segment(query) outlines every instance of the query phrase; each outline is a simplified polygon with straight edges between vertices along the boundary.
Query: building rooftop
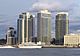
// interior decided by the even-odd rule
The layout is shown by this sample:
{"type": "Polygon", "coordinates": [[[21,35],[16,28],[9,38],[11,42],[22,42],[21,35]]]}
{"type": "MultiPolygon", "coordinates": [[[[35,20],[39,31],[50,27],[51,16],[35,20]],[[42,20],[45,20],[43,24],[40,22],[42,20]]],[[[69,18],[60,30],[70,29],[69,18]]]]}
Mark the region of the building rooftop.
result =
{"type": "Polygon", "coordinates": [[[58,14],[57,12],[57,16],[59,14],[66,14],[68,17],[68,12],[60,12],[58,14]]]}
{"type": "Polygon", "coordinates": [[[50,14],[52,13],[50,12],[46,9],[41,10],[39,13],[43,13],[50,14]]]}

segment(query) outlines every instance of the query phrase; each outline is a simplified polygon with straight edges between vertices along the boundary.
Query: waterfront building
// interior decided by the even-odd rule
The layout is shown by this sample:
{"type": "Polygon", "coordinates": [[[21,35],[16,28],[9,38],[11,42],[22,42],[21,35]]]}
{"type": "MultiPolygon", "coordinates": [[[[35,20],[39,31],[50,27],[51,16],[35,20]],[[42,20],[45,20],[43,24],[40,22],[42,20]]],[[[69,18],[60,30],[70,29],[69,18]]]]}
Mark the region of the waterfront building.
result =
{"type": "Polygon", "coordinates": [[[51,12],[50,12],[47,10],[41,10],[41,11],[37,13],[37,36],[39,42],[40,40],[43,45],[43,43],[46,44],[50,44],[51,34],[51,12]]]}
{"type": "Polygon", "coordinates": [[[68,29],[69,27],[68,26],[69,22],[68,17],[68,13],[66,12],[61,12],[57,13],[55,21],[55,34],[56,40],[56,44],[62,44],[60,45],[64,44],[64,35],[68,34],[68,29]]]}
{"type": "Polygon", "coordinates": [[[9,27],[8,31],[7,32],[7,45],[15,45],[16,43],[16,32],[14,28],[13,27],[9,27]]]}
{"type": "Polygon", "coordinates": [[[24,13],[23,13],[19,15],[19,18],[17,22],[17,34],[18,40],[18,44],[22,44],[30,42],[32,42],[32,40],[31,40],[33,36],[34,32],[33,31],[33,15],[32,15],[28,12],[24,13]]]}
{"type": "Polygon", "coordinates": [[[80,45],[80,34],[66,34],[68,35],[64,35],[64,45],[67,46],[76,46],[80,45]]]}

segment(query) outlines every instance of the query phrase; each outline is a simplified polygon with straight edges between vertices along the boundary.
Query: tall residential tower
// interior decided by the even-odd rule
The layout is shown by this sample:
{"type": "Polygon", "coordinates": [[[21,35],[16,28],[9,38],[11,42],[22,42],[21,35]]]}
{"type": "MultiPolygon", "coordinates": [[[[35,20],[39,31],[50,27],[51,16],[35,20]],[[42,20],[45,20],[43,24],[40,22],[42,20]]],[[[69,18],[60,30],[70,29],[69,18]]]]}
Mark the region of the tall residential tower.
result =
{"type": "Polygon", "coordinates": [[[50,44],[51,34],[51,13],[47,10],[41,10],[41,11],[37,13],[37,33],[38,41],[40,41],[45,44],[50,44]]]}
{"type": "Polygon", "coordinates": [[[19,15],[19,18],[17,22],[17,31],[18,43],[21,44],[27,43],[33,40],[31,40],[33,36],[33,17],[28,11],[27,13],[23,13],[19,15]]]}
{"type": "Polygon", "coordinates": [[[61,12],[56,15],[55,26],[55,34],[56,40],[56,44],[63,44],[64,42],[64,35],[68,34],[68,26],[69,22],[68,17],[68,13],[66,12],[61,12]]]}

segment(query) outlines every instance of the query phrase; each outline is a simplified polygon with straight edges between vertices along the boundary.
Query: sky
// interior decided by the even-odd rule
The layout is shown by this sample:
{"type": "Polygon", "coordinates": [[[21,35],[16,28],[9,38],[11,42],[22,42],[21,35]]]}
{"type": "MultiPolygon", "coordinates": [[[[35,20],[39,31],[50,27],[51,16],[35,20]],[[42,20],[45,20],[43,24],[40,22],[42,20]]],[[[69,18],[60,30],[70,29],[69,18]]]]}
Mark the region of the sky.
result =
{"type": "MultiPolygon", "coordinates": [[[[16,27],[17,23],[16,24],[18,17],[18,15],[23,12],[26,12],[30,10],[35,10],[44,9],[48,9],[54,11],[63,10],[67,10],[69,14],[69,22],[70,26],[69,24],[70,32],[77,32],[75,33],[80,32],[80,0],[0,0],[0,38],[6,37],[5,36],[5,32],[6,34],[7,29],[9,26],[13,26],[16,27]]],[[[54,25],[55,21],[53,20],[55,20],[55,16],[53,16],[53,13],[55,15],[55,12],[53,12],[52,14],[53,18],[52,16],[52,26],[53,24],[52,29],[53,34],[54,32],[54,25]]]]}

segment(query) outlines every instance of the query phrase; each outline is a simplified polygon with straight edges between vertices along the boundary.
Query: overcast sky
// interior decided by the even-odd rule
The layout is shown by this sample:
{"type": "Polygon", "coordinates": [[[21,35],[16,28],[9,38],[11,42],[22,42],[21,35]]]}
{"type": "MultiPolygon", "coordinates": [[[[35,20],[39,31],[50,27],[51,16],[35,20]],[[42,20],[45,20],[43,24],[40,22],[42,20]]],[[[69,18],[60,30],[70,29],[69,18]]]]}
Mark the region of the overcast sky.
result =
{"type": "MultiPolygon", "coordinates": [[[[72,26],[76,25],[74,26],[78,25],[77,26],[79,25],[80,27],[80,22],[79,24],[80,20],[80,0],[0,0],[0,33],[1,31],[3,32],[5,32],[3,31],[2,30],[4,29],[5,30],[5,28],[7,28],[9,26],[16,26],[16,21],[18,18],[19,13],[24,12],[30,10],[44,9],[55,10],[60,10],[58,9],[63,10],[68,10],[69,11],[69,15],[70,25],[74,25],[72,26]],[[4,25],[6,27],[3,28],[4,25]]],[[[54,22],[55,21],[51,22],[54,23],[54,22]]],[[[3,34],[4,33],[0,34],[3,35],[3,34]]],[[[77,30],[79,30],[78,28],[77,30]]]]}

